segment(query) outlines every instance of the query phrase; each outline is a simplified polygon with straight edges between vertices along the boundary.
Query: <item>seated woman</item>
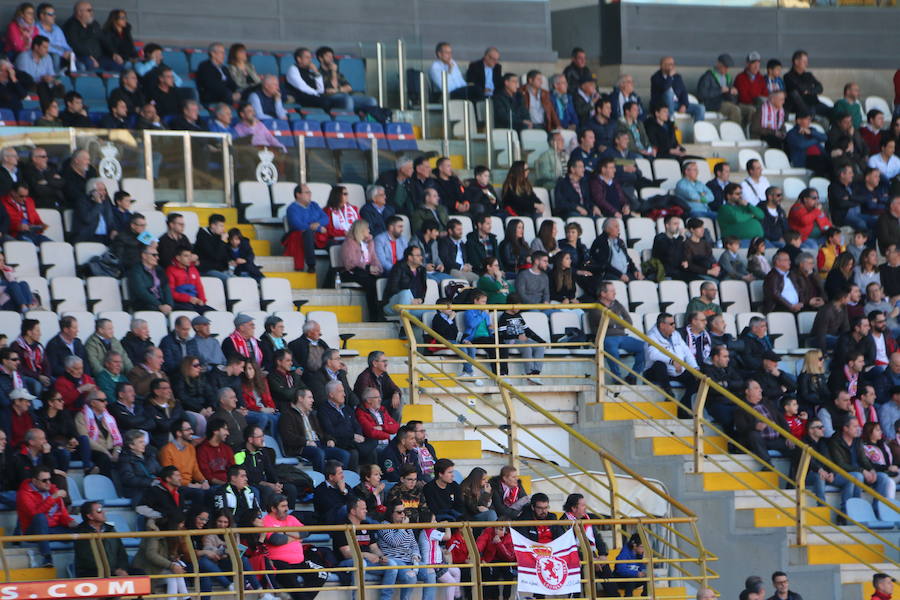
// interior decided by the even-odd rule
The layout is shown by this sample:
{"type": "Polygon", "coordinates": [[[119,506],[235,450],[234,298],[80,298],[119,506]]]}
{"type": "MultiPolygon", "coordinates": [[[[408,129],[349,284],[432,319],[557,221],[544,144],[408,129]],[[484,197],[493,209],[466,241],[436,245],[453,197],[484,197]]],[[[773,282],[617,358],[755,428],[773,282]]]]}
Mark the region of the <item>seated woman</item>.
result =
{"type": "Polygon", "coordinates": [[[190,355],[183,358],[179,364],[179,369],[171,381],[173,396],[178,399],[182,407],[186,411],[196,434],[201,437],[205,436],[206,430],[206,420],[213,414],[216,403],[216,392],[203,375],[204,368],[199,357],[190,355]]]}
{"type": "Polygon", "coordinates": [[[543,215],[546,209],[535,193],[528,177],[529,168],[524,161],[515,161],[511,166],[503,185],[501,196],[503,208],[511,215],[535,218],[543,215]]]}
{"type": "Polygon", "coordinates": [[[532,252],[524,239],[524,225],[521,219],[511,219],[507,221],[504,240],[499,245],[498,254],[501,266],[508,278],[515,278],[518,272],[531,266],[530,257],[532,252]]]}
{"type": "Polygon", "coordinates": [[[498,257],[490,257],[484,260],[485,272],[476,283],[476,287],[487,295],[489,304],[504,304],[509,294],[515,291],[514,283],[507,280],[501,268],[498,257]]]}
{"type": "Polygon", "coordinates": [[[553,266],[550,275],[550,300],[565,304],[575,304],[579,302],[576,296],[576,292],[575,271],[572,266],[572,258],[570,254],[561,252],[554,257],[552,264],[553,266]]]}
{"type": "Polygon", "coordinates": [[[227,67],[232,79],[237,87],[237,91],[241,92],[244,98],[257,87],[262,81],[254,66],[248,59],[248,53],[245,45],[241,43],[236,43],[231,45],[228,52],[227,67]]]}
{"type": "Polygon", "coordinates": [[[361,480],[359,484],[352,489],[352,493],[366,501],[367,513],[371,518],[380,520],[385,518],[386,507],[384,490],[385,486],[382,480],[382,472],[380,466],[376,465],[362,465],[359,470],[361,480]]]}
{"type": "Polygon", "coordinates": [[[552,220],[545,220],[540,223],[537,235],[530,243],[530,248],[532,252],[537,251],[542,251],[547,253],[551,258],[560,251],[557,240],[558,231],[556,222],[552,220]]]}
{"type": "Polygon", "coordinates": [[[369,230],[368,222],[360,218],[352,224],[341,246],[340,253],[341,260],[344,270],[338,274],[343,280],[358,283],[366,293],[367,305],[370,319],[376,319],[380,313],[376,285],[376,279],[383,274],[383,270],[375,252],[374,242],[369,230]]]}
{"type": "Polygon", "coordinates": [[[233,228],[228,231],[229,260],[234,260],[236,264],[234,274],[240,276],[250,277],[254,279],[258,282],[264,277],[259,266],[255,264],[255,255],[249,240],[242,235],[241,230],[237,228],[233,228]]]}
{"type": "Polygon", "coordinates": [[[128,20],[126,11],[121,9],[112,9],[102,30],[102,34],[105,42],[104,51],[105,60],[103,66],[105,70],[122,71],[126,64],[138,57],[138,53],[136,49],[132,35],[132,27],[128,20]]]}
{"type": "Polygon", "coordinates": [[[464,509],[464,521],[474,520],[479,521],[497,521],[497,514],[492,508],[492,489],[490,483],[490,478],[485,469],[476,466],[460,484],[464,509]]]}
{"type": "Polygon", "coordinates": [[[719,276],[720,268],[712,254],[712,244],[706,236],[704,222],[698,218],[690,218],[687,222],[689,237],[684,243],[684,259],[688,262],[687,271],[697,278],[716,281],[719,276]]]}
{"type": "Polygon", "coordinates": [[[276,436],[280,416],[270,392],[267,379],[253,362],[247,361],[241,374],[242,394],[244,404],[248,410],[245,416],[248,424],[257,425],[270,435],[276,436]]]}
{"type": "Polygon", "coordinates": [[[348,202],[349,194],[346,187],[339,185],[335,185],[330,192],[324,211],[328,218],[326,225],[327,234],[334,243],[339,243],[343,241],[354,222],[360,219],[359,213],[355,206],[348,202]]]}

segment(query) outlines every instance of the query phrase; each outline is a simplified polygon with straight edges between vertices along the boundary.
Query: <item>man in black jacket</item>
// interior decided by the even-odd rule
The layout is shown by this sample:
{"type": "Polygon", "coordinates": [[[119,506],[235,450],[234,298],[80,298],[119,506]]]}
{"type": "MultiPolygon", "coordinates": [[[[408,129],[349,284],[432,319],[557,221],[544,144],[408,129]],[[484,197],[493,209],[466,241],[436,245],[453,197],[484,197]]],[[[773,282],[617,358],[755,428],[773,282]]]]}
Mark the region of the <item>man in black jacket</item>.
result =
{"type": "Polygon", "coordinates": [[[377,440],[365,438],[362,434],[362,429],[353,412],[346,404],[344,385],[338,381],[330,381],[325,386],[327,402],[317,410],[320,425],[324,433],[334,440],[336,446],[350,452],[349,470],[356,470],[359,464],[377,464],[377,440]]]}
{"type": "Polygon", "coordinates": [[[129,220],[129,227],[119,232],[110,244],[110,251],[118,257],[123,271],[127,270],[140,264],[142,259],[141,255],[146,246],[140,239],[146,229],[146,218],[140,213],[134,211],[129,220]]]}
{"type": "MultiPolygon", "coordinates": [[[[710,363],[701,365],[701,371],[713,381],[735,395],[740,395],[744,387],[744,378],[736,368],[730,364],[730,352],[725,345],[714,345],[710,352],[710,363]]],[[[706,409],[726,435],[732,435],[734,423],[734,414],[737,407],[733,402],[714,388],[710,388],[707,396],[706,409]]]]}
{"type": "Polygon", "coordinates": [[[478,276],[474,271],[472,265],[466,260],[467,256],[466,242],[464,238],[462,223],[457,219],[450,219],[447,224],[447,236],[437,238],[437,243],[439,258],[445,273],[455,278],[466,279],[472,286],[477,282],[478,276]]]}
{"type": "Polygon", "coordinates": [[[405,426],[415,434],[415,439],[418,465],[418,469],[424,475],[420,475],[420,479],[427,481],[433,477],[434,463],[439,459],[433,446],[428,442],[426,429],[424,423],[418,420],[410,420],[405,426]]]}
{"type": "Polygon", "coordinates": [[[486,214],[479,214],[473,219],[474,230],[467,235],[466,240],[466,263],[470,264],[476,273],[483,274],[485,267],[484,263],[487,258],[497,256],[498,254],[499,246],[496,235],[491,233],[492,225],[492,220],[490,215],[486,214]]]}
{"type": "Polygon", "coordinates": [[[413,431],[406,426],[401,426],[395,436],[380,454],[380,462],[384,481],[399,482],[401,467],[408,464],[415,466],[418,478],[422,480],[424,476],[417,458],[415,435],[413,431]]]}
{"type": "Polygon", "coordinates": [[[313,502],[315,514],[319,516],[321,524],[339,523],[343,518],[343,509],[352,495],[352,491],[346,483],[341,463],[335,460],[327,460],[324,469],[325,480],[315,488],[313,502]]]}
{"type": "Polygon", "coordinates": [[[738,353],[738,365],[745,376],[751,376],[762,368],[763,356],[767,351],[773,350],[772,342],[767,333],[767,320],[763,317],[757,316],[751,318],[747,327],[740,333],[739,340],[743,343],[743,347],[738,353]]]}
{"type": "Polygon", "coordinates": [[[494,47],[488,47],[482,58],[471,62],[468,66],[465,78],[468,83],[477,90],[483,92],[484,98],[489,98],[503,87],[503,75],[502,66],[499,62],[500,56],[499,50],[494,47]],[[487,76],[490,71],[490,77],[487,76]]]}
{"type": "Polygon", "coordinates": [[[226,509],[230,510],[234,517],[236,523],[239,527],[262,526],[261,516],[262,512],[258,501],[248,483],[246,467],[234,464],[227,468],[228,483],[220,488],[214,497],[213,505],[217,510],[226,509]]]}
{"type": "Polygon", "coordinates": [[[203,228],[198,231],[194,247],[194,251],[199,260],[198,269],[203,276],[217,277],[224,282],[233,275],[229,274],[230,253],[226,233],[225,216],[215,213],[210,215],[207,228],[203,228]]]}
{"type": "Polygon", "coordinates": [[[830,116],[831,108],[819,101],[818,97],[823,91],[823,86],[808,69],[808,54],[803,50],[796,50],[792,57],[792,69],[783,77],[787,95],[787,100],[785,108],[786,112],[806,112],[814,115],[818,114],[826,117],[830,116]]]}
{"type": "Polygon", "coordinates": [[[208,60],[204,61],[197,67],[196,80],[200,101],[205,105],[223,102],[230,105],[240,100],[240,93],[225,64],[225,46],[220,43],[212,43],[208,49],[208,60]]]}
{"type": "Polygon", "coordinates": [[[150,430],[154,424],[153,420],[145,413],[144,404],[135,402],[135,394],[133,385],[128,382],[121,382],[116,385],[114,401],[108,404],[108,410],[115,420],[121,433],[136,430],[142,430],[142,433],[150,430]]]}
{"type": "MultiPolygon", "coordinates": [[[[559,522],[550,512],[548,495],[542,493],[536,493],[531,496],[529,505],[524,509],[516,520],[521,521],[538,521],[559,522]]],[[[560,536],[565,531],[561,525],[529,525],[531,526],[516,527],[517,531],[529,539],[541,543],[549,543],[554,539],[560,536]]]]}
{"type": "Polygon", "coordinates": [[[144,492],[135,509],[138,514],[148,518],[168,517],[175,514],[185,514],[184,499],[180,493],[182,482],[181,474],[175,466],[166,466],[161,469],[159,476],[144,492]]]}
{"type": "Polygon", "coordinates": [[[590,249],[590,270],[594,277],[588,279],[580,277],[579,282],[582,286],[588,284],[590,289],[585,289],[586,294],[591,297],[597,297],[596,283],[603,280],[620,280],[624,282],[644,279],[643,275],[628,255],[625,243],[620,236],[620,225],[617,219],[611,218],[604,221],[603,228],[603,233],[596,238],[590,249]]]}
{"type": "MultiPolygon", "coordinates": [[[[789,451],[786,440],[773,429],[744,410],[737,410],[735,416],[734,423],[738,441],[765,463],[770,463],[769,450],[774,450],[787,457],[789,451]]],[[[758,382],[749,378],[745,384],[744,399],[752,407],[754,411],[766,417],[784,429],[788,428],[782,412],[774,407],[772,403],[763,398],[762,388],[758,382]]]]}
{"type": "Polygon", "coordinates": [[[94,18],[94,12],[90,2],[80,1],[75,4],[73,16],[68,19],[63,26],[66,39],[74,52],[79,63],[79,71],[83,70],[94,71],[100,69],[110,71],[122,71],[122,57],[113,52],[102,32],[100,24],[94,18]]]}
{"type": "MultiPolygon", "coordinates": [[[[829,469],[825,468],[824,464],[815,457],[811,457],[806,479],[807,488],[811,490],[821,502],[817,503],[821,506],[825,506],[825,486],[834,482],[835,474],[829,469]]],[[[824,438],[824,425],[818,417],[813,416],[806,422],[807,432],[804,442],[826,458],[832,460],[828,446],[828,438],[824,438]]],[[[791,466],[790,477],[795,480],[801,453],[795,453],[791,466]]]]}
{"type": "Polygon", "coordinates": [[[249,485],[259,492],[262,507],[270,505],[272,498],[277,494],[283,494],[287,497],[289,506],[294,509],[297,498],[297,489],[293,484],[280,481],[270,456],[266,453],[266,449],[263,429],[257,425],[249,425],[244,429],[245,447],[234,454],[234,463],[245,468],[249,485]]]}
{"type": "Polygon", "coordinates": [[[685,239],[683,222],[680,216],[669,214],[664,219],[665,231],[656,235],[654,239],[651,254],[652,258],[661,262],[667,278],[683,280],[689,280],[694,278],[687,270],[687,261],[684,254],[685,239]]]}
{"type": "Polygon", "coordinates": [[[307,381],[316,401],[316,409],[320,410],[328,400],[328,395],[326,389],[328,382],[338,381],[343,385],[345,402],[349,408],[354,409],[361,403],[349,383],[347,376],[347,366],[341,358],[339,349],[327,349],[322,356],[322,368],[308,376],[307,381]]]}
{"type": "Polygon", "coordinates": [[[890,487],[895,485],[886,473],[877,471],[864,451],[861,436],[861,429],[858,419],[854,416],[849,416],[841,423],[835,423],[835,432],[829,440],[828,445],[831,460],[839,467],[854,477],[849,480],[836,472],[832,485],[841,489],[841,510],[846,513],[846,502],[852,497],[858,498],[862,492],[854,483],[858,480],[873,488],[883,496],[888,497],[890,487]]]}
{"type": "Polygon", "coordinates": [[[85,349],[78,335],[79,324],[74,316],[68,315],[61,318],[59,323],[60,329],[59,333],[49,340],[46,347],[47,358],[53,377],[60,377],[65,371],[64,360],[71,355],[79,356],[84,363],[85,374],[91,375],[90,369],[85,349]]]}
{"type": "Polygon", "coordinates": [[[532,129],[533,127],[528,110],[525,106],[524,99],[519,89],[519,77],[513,73],[505,73],[503,77],[503,86],[493,94],[492,99],[494,111],[494,125],[498,128],[514,129],[518,131],[525,129],[532,129]]]}
{"type": "Polygon", "coordinates": [[[313,375],[322,368],[324,353],[331,348],[321,336],[321,326],[315,320],[308,320],[304,323],[302,335],[288,344],[288,348],[294,357],[294,365],[301,369],[301,377],[308,387],[314,379],[313,375]]]}
{"type": "Polygon", "coordinates": [[[199,106],[197,102],[193,100],[185,100],[182,104],[180,114],[171,121],[170,125],[170,129],[174,130],[189,131],[206,131],[199,120],[199,106]]]}
{"type": "Polygon", "coordinates": [[[796,381],[789,375],[778,368],[778,364],[782,358],[778,354],[772,351],[766,351],[762,357],[762,367],[751,377],[759,383],[762,388],[764,397],[768,400],[775,406],[779,406],[781,398],[785,395],[790,395],[792,396],[796,394],[796,381]]]}
{"type": "MultiPolygon", "coordinates": [[[[103,505],[100,501],[89,501],[81,505],[82,521],[72,532],[86,534],[116,532],[116,528],[106,521],[106,515],[103,505]]],[[[129,575],[129,559],[121,538],[106,537],[100,540],[111,572],[112,577],[124,577],[129,575]]],[[[87,535],[81,539],[77,539],[74,543],[74,561],[75,577],[84,578],[98,576],[98,569],[91,542],[87,535]]]]}
{"type": "Polygon", "coordinates": [[[31,195],[35,203],[36,208],[46,208],[62,210],[63,206],[63,188],[65,183],[55,167],[49,163],[47,150],[43,147],[35,147],[31,153],[31,160],[22,167],[22,175],[28,184],[31,195]]]}
{"type": "MultiPolygon", "coordinates": [[[[403,255],[403,262],[398,262],[391,271],[384,294],[385,302],[385,313],[391,315],[399,314],[394,310],[393,305],[423,304],[427,289],[426,271],[423,265],[423,255],[420,248],[408,245],[403,255]]],[[[416,316],[421,317],[422,311],[413,311],[416,316]]]]}

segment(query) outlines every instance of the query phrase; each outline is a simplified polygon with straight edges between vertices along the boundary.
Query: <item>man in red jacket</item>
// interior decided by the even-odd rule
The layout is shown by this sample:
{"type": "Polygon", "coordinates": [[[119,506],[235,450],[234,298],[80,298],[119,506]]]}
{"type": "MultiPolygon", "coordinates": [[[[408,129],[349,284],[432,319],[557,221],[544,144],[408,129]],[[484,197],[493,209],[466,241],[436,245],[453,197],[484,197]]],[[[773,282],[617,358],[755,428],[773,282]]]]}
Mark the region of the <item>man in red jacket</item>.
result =
{"type": "Polygon", "coordinates": [[[363,436],[367,439],[373,439],[377,441],[379,451],[386,447],[391,437],[398,432],[399,425],[391,416],[382,403],[381,393],[375,388],[368,388],[363,392],[362,405],[356,408],[356,417],[360,424],[363,436]]]}
{"type": "Polygon", "coordinates": [[[791,209],[788,216],[789,228],[800,233],[803,243],[802,248],[816,250],[820,247],[820,240],[824,235],[825,231],[833,226],[830,220],[821,207],[818,192],[812,188],[806,188],[800,193],[797,201],[791,209]]]}
{"type": "Polygon", "coordinates": [[[227,442],[229,431],[226,423],[223,419],[215,418],[210,420],[207,426],[206,439],[197,449],[197,461],[201,471],[210,483],[214,485],[223,485],[229,482],[226,473],[229,466],[234,464],[234,452],[227,442]]]}
{"type": "Polygon", "coordinates": [[[54,388],[63,397],[65,409],[75,412],[81,409],[88,393],[98,389],[95,380],[89,375],[85,373],[83,360],[76,355],[66,356],[64,363],[65,372],[55,381],[54,388]]]}
{"type": "Polygon", "coordinates": [[[203,313],[214,309],[206,304],[206,297],[200,273],[194,264],[194,254],[190,248],[181,248],[175,256],[171,264],[164,266],[173,299],[173,310],[180,310],[191,311],[203,313]]]}
{"type": "Polygon", "coordinates": [[[9,233],[18,239],[24,241],[30,241],[37,245],[50,239],[42,234],[47,226],[42,221],[37,211],[33,200],[29,195],[29,187],[23,180],[14,185],[7,195],[2,198],[3,207],[9,216],[10,226],[9,233]]]}
{"type": "MultiPolygon", "coordinates": [[[[64,502],[67,492],[58,488],[51,483],[51,470],[43,465],[34,469],[32,478],[23,481],[18,490],[16,506],[21,531],[28,535],[44,535],[56,533],[64,533],[78,525],[67,511],[64,502]]],[[[42,541],[37,543],[43,558],[43,566],[48,567],[53,565],[49,541],[42,541]]]]}
{"type": "Polygon", "coordinates": [[[738,99],[744,126],[748,123],[759,105],[768,95],[768,89],[765,74],[760,74],[760,62],[761,58],[758,52],[754,51],[748,54],[745,69],[734,78],[734,85],[738,92],[738,99]]]}

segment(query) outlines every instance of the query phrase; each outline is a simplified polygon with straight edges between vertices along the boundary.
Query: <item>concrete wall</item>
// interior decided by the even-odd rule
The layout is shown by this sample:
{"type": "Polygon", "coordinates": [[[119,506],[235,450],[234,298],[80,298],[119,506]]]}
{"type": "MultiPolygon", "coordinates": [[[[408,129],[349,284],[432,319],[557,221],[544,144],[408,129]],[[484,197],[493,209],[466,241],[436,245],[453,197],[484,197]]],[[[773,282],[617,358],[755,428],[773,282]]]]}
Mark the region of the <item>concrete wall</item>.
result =
{"type": "MultiPolygon", "coordinates": [[[[393,57],[395,40],[401,37],[408,41],[410,58],[414,56],[419,39],[430,62],[435,42],[447,40],[456,47],[458,55],[471,60],[480,56],[487,45],[497,45],[506,59],[521,61],[544,61],[551,58],[548,0],[331,0],[327,2],[312,0],[200,0],[99,0],[94,3],[97,19],[104,23],[110,9],[122,8],[128,11],[136,39],[202,47],[212,41],[242,42],[253,48],[290,50],[300,45],[314,46],[327,43],[340,52],[351,52],[368,56],[374,55],[373,42],[381,41],[391,46],[388,52],[393,57]]],[[[56,3],[59,23],[68,18],[73,1],[56,3]]],[[[12,14],[16,3],[5,1],[0,5],[4,26],[12,14]]]]}

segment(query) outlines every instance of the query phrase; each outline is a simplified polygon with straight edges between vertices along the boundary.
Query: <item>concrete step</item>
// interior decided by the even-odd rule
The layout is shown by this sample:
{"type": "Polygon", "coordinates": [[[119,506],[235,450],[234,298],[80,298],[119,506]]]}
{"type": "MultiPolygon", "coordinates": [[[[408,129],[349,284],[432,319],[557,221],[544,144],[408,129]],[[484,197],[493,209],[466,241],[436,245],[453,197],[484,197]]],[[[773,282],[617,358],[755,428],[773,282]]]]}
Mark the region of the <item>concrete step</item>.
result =
{"type": "MultiPolygon", "coordinates": [[[[378,350],[383,352],[389,356],[400,357],[406,357],[409,353],[409,348],[407,342],[396,338],[376,339],[362,339],[354,337],[348,341],[347,346],[348,349],[357,351],[362,356],[366,356],[371,352],[378,350]]],[[[346,329],[349,331],[354,331],[352,324],[346,329]]]]}
{"type": "Polygon", "coordinates": [[[252,249],[256,257],[264,258],[271,255],[271,243],[267,240],[259,240],[250,238],[249,241],[252,249]]]}
{"type": "MultiPolygon", "coordinates": [[[[398,339],[398,328],[396,324],[387,322],[362,322],[360,317],[356,322],[342,323],[342,327],[346,326],[349,332],[356,334],[354,340],[364,340],[372,339],[376,340],[393,339],[398,339]]],[[[346,309],[360,308],[358,307],[348,307],[336,305],[332,308],[346,309]]],[[[325,310],[327,309],[316,307],[311,307],[316,310],[325,310]]]]}
{"type": "Polygon", "coordinates": [[[611,421],[657,419],[673,419],[677,413],[678,405],[674,402],[663,401],[659,402],[636,401],[625,403],[600,403],[602,420],[611,421]]]}
{"type": "Polygon", "coordinates": [[[448,458],[452,460],[463,459],[482,459],[482,446],[480,440],[470,440],[456,439],[454,440],[429,440],[432,444],[438,456],[442,458],[448,458]]]}
{"type": "Polygon", "coordinates": [[[698,474],[702,479],[702,488],[706,491],[730,491],[746,489],[754,489],[758,490],[769,489],[776,489],[778,485],[778,475],[771,472],[740,472],[734,473],[716,472],[708,473],[698,474]]]}
{"type": "MultiPolygon", "coordinates": [[[[872,594],[871,585],[872,569],[861,564],[848,564],[844,563],[839,566],[840,581],[843,583],[867,583],[869,586],[869,594],[872,594]]],[[[900,578],[900,567],[892,563],[875,563],[871,565],[879,571],[885,573],[895,578],[900,578]]]]}
{"type": "MultiPolygon", "coordinates": [[[[305,304],[299,309],[302,313],[306,314],[312,311],[325,311],[334,312],[340,325],[351,325],[363,321],[362,307],[358,305],[319,305],[305,304]]],[[[355,327],[352,331],[356,333],[355,327]]]]}
{"type": "Polygon", "coordinates": [[[654,438],[662,435],[692,437],[692,420],[688,419],[657,419],[652,422],[638,421],[633,421],[634,435],[637,438],[654,438]]]}
{"type": "MultiPolygon", "coordinates": [[[[793,528],[795,523],[793,516],[793,506],[787,507],[787,511],[776,508],[757,508],[752,510],[753,522],[753,527],[786,527],[793,528]]],[[[805,507],[807,523],[811,525],[820,524],[826,526],[830,525],[831,511],[828,507],[805,507]]],[[[832,528],[828,535],[830,540],[835,532],[832,528]]]]}
{"type": "Polygon", "coordinates": [[[822,564],[858,564],[862,561],[871,563],[880,560],[884,555],[884,546],[880,544],[843,544],[839,545],[808,545],[801,548],[801,554],[805,553],[805,560],[803,564],[817,565],[822,564]]]}
{"type": "Polygon", "coordinates": [[[292,289],[316,289],[317,285],[316,274],[297,271],[291,269],[286,271],[275,271],[267,272],[266,275],[272,277],[278,277],[286,279],[290,281],[292,289]]]}
{"type": "Polygon", "coordinates": [[[257,256],[256,263],[260,266],[262,271],[268,276],[272,272],[290,272],[294,270],[293,260],[291,257],[277,256],[257,256]]]}
{"type": "Polygon", "coordinates": [[[6,583],[11,582],[19,582],[36,581],[52,579],[56,577],[57,573],[56,569],[52,567],[46,568],[39,568],[22,567],[18,568],[11,568],[9,579],[7,580],[2,570],[0,570],[0,582],[6,583]]]}
{"type": "MultiPolygon", "coordinates": [[[[673,455],[693,455],[693,437],[689,436],[677,437],[652,437],[654,455],[660,456],[673,455]]],[[[724,437],[715,437],[711,436],[703,439],[704,454],[724,454],[727,450],[727,442],[724,437]]]]}
{"type": "Polygon", "coordinates": [[[293,291],[293,300],[308,300],[309,305],[361,305],[364,301],[364,293],[361,291],[345,289],[338,290],[329,288],[307,288],[299,289],[295,288],[293,291]]]}
{"type": "Polygon", "coordinates": [[[770,508],[774,505],[780,507],[793,507],[794,503],[793,497],[789,494],[786,497],[780,490],[774,489],[753,490],[747,489],[733,491],[734,499],[734,508],[738,510],[746,509],[750,510],[760,508],[770,508]]]}
{"type": "MultiPolygon", "coordinates": [[[[740,454],[725,454],[720,451],[709,459],[703,461],[701,473],[726,473],[755,472],[759,470],[759,463],[751,456],[740,454]]],[[[685,473],[694,473],[694,466],[692,460],[686,460],[684,464],[684,469],[685,473]]],[[[721,449],[722,445],[716,448],[721,449]]]]}
{"type": "Polygon", "coordinates": [[[606,385],[607,394],[605,398],[601,398],[600,403],[612,402],[614,403],[633,402],[661,402],[670,400],[653,388],[645,385],[628,386],[616,385],[606,385]]]}

